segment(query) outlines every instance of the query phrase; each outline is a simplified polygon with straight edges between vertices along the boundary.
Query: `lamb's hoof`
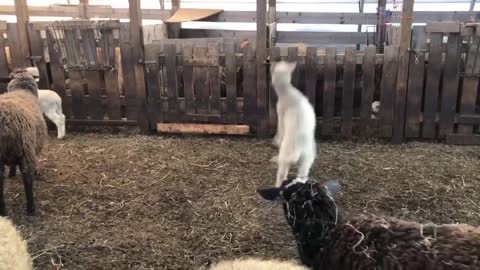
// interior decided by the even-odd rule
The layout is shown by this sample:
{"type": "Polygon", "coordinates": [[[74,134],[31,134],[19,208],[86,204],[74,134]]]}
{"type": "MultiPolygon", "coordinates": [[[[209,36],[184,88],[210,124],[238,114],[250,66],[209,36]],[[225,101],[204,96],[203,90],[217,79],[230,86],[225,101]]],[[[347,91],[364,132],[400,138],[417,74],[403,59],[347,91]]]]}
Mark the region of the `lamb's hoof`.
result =
{"type": "Polygon", "coordinates": [[[270,162],[274,163],[278,163],[278,155],[273,156],[270,160],[270,162]]]}

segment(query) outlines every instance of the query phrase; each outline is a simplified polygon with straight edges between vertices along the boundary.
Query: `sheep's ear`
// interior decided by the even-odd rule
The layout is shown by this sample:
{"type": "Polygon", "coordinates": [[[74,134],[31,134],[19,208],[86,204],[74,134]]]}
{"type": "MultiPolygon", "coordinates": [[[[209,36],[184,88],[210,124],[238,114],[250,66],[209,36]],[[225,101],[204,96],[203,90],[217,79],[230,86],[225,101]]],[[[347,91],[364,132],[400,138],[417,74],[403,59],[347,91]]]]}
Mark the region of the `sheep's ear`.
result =
{"type": "Polygon", "coordinates": [[[333,180],[325,183],[324,185],[333,197],[335,197],[338,192],[340,191],[341,187],[339,182],[334,180],[333,180]]]}
{"type": "Polygon", "coordinates": [[[273,201],[279,199],[280,199],[280,188],[274,187],[265,187],[263,188],[258,188],[257,191],[265,200],[273,201]]]}
{"type": "Polygon", "coordinates": [[[297,63],[298,62],[290,62],[289,61],[288,66],[291,72],[293,72],[295,70],[297,63]]]}

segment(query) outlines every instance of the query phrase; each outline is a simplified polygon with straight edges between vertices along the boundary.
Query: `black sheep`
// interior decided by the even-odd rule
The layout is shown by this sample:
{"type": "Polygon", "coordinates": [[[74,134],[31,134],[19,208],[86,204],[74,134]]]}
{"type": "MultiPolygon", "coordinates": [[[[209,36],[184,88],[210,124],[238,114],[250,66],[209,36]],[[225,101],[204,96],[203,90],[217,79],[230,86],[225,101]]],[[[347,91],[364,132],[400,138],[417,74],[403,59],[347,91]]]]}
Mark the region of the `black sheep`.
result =
{"type": "Polygon", "coordinates": [[[267,200],[275,200],[280,199],[283,203],[284,213],[296,239],[301,262],[315,270],[340,269],[401,269],[405,270],[444,269],[480,269],[480,229],[466,224],[425,225],[393,218],[374,215],[359,215],[344,221],[339,212],[334,197],[340,187],[338,182],[329,182],[323,185],[311,180],[302,180],[289,177],[279,189],[274,187],[258,189],[258,193],[267,200]]]}

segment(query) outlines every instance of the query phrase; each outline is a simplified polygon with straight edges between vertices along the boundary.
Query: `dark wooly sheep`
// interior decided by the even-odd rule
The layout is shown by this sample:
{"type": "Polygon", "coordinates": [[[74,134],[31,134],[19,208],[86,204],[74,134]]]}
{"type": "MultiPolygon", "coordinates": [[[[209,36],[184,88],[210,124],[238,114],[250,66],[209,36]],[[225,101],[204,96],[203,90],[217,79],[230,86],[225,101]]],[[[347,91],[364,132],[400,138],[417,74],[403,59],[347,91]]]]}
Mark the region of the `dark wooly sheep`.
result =
{"type": "Polygon", "coordinates": [[[388,269],[419,270],[434,269],[438,270],[449,269],[453,270],[460,269],[480,269],[480,229],[466,224],[448,224],[440,225],[411,222],[389,217],[383,217],[375,215],[358,215],[344,221],[334,200],[335,194],[340,190],[340,183],[332,181],[325,184],[320,184],[312,180],[306,180],[289,177],[279,188],[273,187],[261,188],[256,191],[266,200],[279,200],[283,202],[284,214],[294,234],[302,263],[315,270],[340,269],[388,269]]]}
{"type": "Polygon", "coordinates": [[[33,77],[27,73],[25,69],[20,69],[13,72],[10,76],[11,80],[7,87],[8,93],[0,95],[0,204],[0,215],[6,216],[6,210],[3,191],[4,181],[4,170],[6,164],[12,168],[19,165],[21,171],[25,189],[27,204],[27,214],[33,214],[35,210],[33,191],[33,182],[35,174],[38,170],[38,155],[42,149],[47,137],[47,128],[38,100],[38,87],[33,77]]]}

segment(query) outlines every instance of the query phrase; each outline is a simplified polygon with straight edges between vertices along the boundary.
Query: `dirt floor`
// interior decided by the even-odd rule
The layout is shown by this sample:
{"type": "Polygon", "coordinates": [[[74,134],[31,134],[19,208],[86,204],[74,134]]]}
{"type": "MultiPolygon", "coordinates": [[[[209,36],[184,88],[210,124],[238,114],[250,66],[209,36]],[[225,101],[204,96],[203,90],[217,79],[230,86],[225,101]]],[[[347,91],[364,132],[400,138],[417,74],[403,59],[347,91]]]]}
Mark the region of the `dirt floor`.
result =
{"type": "MultiPolygon", "coordinates": [[[[130,133],[98,133],[79,132],[68,134],[64,141],[56,140],[53,133],[42,155],[41,177],[36,184],[37,216],[26,217],[23,187],[19,178],[6,180],[7,207],[12,218],[25,235],[37,269],[192,269],[210,261],[245,256],[296,259],[296,250],[279,205],[263,201],[255,192],[256,186],[274,184],[275,166],[268,161],[275,152],[269,141],[246,138],[190,136],[141,136],[130,133]]],[[[394,146],[378,142],[319,142],[319,155],[311,175],[318,179],[339,179],[344,187],[337,201],[347,213],[374,212],[425,222],[451,223],[458,221],[480,226],[480,147],[461,147],[424,143],[411,143],[405,146],[394,146]]]]}

